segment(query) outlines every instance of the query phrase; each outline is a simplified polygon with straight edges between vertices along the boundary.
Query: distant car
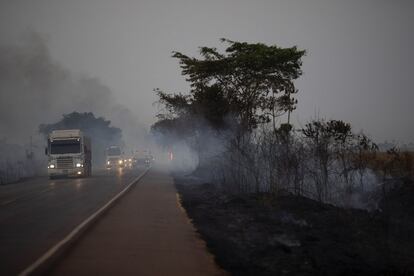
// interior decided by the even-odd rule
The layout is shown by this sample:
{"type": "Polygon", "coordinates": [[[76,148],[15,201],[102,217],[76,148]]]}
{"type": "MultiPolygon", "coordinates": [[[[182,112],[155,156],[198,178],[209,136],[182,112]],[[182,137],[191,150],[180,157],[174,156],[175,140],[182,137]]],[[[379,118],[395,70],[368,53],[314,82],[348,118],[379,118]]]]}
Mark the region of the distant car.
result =
{"type": "Polygon", "coordinates": [[[125,168],[131,169],[135,166],[135,162],[136,160],[131,156],[124,156],[123,159],[123,163],[125,168]]]}
{"type": "Polygon", "coordinates": [[[145,158],[145,164],[147,167],[151,166],[154,160],[153,156],[151,155],[146,155],[145,158]]]}

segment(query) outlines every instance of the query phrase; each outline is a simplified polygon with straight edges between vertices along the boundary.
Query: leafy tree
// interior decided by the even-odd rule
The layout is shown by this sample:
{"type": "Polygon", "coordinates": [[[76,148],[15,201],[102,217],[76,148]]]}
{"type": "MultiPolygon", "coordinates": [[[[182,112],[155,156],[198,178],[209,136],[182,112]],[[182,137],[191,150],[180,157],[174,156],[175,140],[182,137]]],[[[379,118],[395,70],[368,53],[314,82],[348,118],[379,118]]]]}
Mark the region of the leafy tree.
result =
{"type": "Polygon", "coordinates": [[[163,112],[157,114],[158,121],[151,126],[151,132],[158,143],[167,148],[171,148],[171,142],[178,140],[183,140],[194,135],[194,128],[192,127],[194,119],[192,112],[192,106],[190,97],[188,95],[178,94],[168,94],[158,89],[153,90],[156,92],[159,98],[159,104],[163,106],[163,112]]]}
{"type": "Polygon", "coordinates": [[[173,52],[173,57],[178,59],[184,76],[190,84],[190,90],[188,95],[180,94],[168,94],[158,89],[154,90],[159,98],[159,103],[163,108],[158,115],[158,120],[152,127],[152,131],[156,138],[165,146],[176,139],[184,139],[198,152],[200,168],[215,154],[216,148],[209,139],[224,130],[229,138],[229,151],[239,151],[248,145],[248,136],[261,124],[273,121],[275,130],[276,117],[295,109],[297,101],[292,97],[297,91],[294,86],[293,81],[301,75],[301,59],[305,53],[295,47],[283,48],[257,43],[237,42],[221,39],[227,46],[223,54],[215,48],[200,47],[200,58],[189,57],[179,52],[173,52]]]}
{"type": "Polygon", "coordinates": [[[234,42],[226,39],[220,40],[228,45],[224,53],[220,53],[216,48],[204,47],[200,48],[201,59],[193,58],[178,52],[174,52],[173,57],[178,58],[182,69],[182,74],[186,76],[191,86],[191,95],[198,95],[213,91],[208,89],[215,86],[215,92],[226,104],[231,114],[235,115],[243,129],[249,131],[255,128],[259,123],[268,122],[284,112],[295,110],[296,101],[291,96],[297,92],[292,82],[302,74],[301,67],[302,63],[301,59],[305,53],[295,47],[287,48],[281,48],[275,45],[270,46],[260,43],[234,42]]]}
{"type": "Polygon", "coordinates": [[[299,50],[295,47],[283,48],[257,43],[238,42],[222,39],[228,46],[222,54],[216,48],[200,47],[200,59],[189,57],[179,52],[173,52],[173,57],[179,59],[182,73],[190,83],[191,89],[189,95],[177,94],[169,94],[155,88],[155,92],[163,109],[157,116],[159,121],[152,127],[153,132],[163,133],[163,135],[169,133],[176,137],[172,128],[176,127],[180,129],[181,136],[185,134],[191,137],[204,126],[204,122],[208,123],[209,127],[218,130],[236,126],[243,133],[252,131],[258,124],[271,121],[285,112],[289,112],[295,109],[296,101],[292,96],[297,92],[292,81],[301,75],[301,59],[305,52],[299,50]],[[167,129],[161,130],[162,126],[167,129]]]}
{"type": "Polygon", "coordinates": [[[201,130],[207,121],[208,126],[216,130],[227,128],[226,117],[229,113],[228,104],[219,87],[214,85],[205,89],[202,93],[197,92],[190,96],[179,94],[167,94],[157,89],[156,91],[159,97],[159,101],[164,107],[165,113],[161,113],[157,115],[158,120],[151,128],[153,132],[179,139],[184,139],[195,135],[196,130],[201,130]]]}
{"type": "Polygon", "coordinates": [[[160,120],[151,126],[151,131],[157,143],[167,148],[171,148],[171,143],[178,140],[185,140],[194,135],[194,130],[189,126],[188,121],[184,120],[181,118],[165,118],[167,119],[160,120]]]}

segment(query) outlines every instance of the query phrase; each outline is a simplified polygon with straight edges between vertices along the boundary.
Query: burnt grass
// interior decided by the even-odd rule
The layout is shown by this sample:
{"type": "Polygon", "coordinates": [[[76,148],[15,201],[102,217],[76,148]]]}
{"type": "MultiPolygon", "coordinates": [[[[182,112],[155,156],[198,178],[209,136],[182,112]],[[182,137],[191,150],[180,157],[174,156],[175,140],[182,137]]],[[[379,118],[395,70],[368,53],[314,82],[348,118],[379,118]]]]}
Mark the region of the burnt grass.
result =
{"type": "Polygon", "coordinates": [[[267,194],[237,195],[224,194],[221,190],[211,183],[204,183],[192,177],[175,176],[175,183],[183,205],[196,228],[221,267],[233,275],[414,275],[414,183],[407,183],[390,192],[380,204],[380,210],[373,212],[351,209],[344,209],[321,203],[305,198],[288,195],[273,197],[267,194]]]}

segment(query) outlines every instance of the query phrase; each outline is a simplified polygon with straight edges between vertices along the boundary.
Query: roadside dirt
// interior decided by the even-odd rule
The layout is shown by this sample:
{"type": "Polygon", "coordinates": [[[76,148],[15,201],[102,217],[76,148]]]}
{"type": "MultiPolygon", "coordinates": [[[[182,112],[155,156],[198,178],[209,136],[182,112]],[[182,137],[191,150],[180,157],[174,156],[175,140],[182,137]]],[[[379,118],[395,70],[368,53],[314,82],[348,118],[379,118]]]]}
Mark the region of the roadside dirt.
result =
{"type": "Polygon", "coordinates": [[[234,275],[414,275],[414,185],[408,183],[392,192],[381,204],[382,210],[371,213],[359,210],[347,210],[319,203],[309,199],[290,196],[284,196],[273,198],[263,194],[244,196],[226,195],[214,186],[191,177],[175,177],[175,184],[182,198],[183,205],[199,232],[206,241],[209,249],[216,257],[218,264],[234,275]]]}

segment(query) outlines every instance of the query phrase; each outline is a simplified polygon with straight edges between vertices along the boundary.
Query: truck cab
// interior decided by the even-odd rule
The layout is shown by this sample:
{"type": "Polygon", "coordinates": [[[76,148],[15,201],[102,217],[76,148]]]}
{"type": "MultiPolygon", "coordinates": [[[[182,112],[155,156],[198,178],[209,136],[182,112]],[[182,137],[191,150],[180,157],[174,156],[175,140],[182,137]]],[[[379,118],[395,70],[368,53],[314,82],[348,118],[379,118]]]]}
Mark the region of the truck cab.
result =
{"type": "Polygon", "coordinates": [[[58,176],[76,176],[81,177],[90,176],[92,171],[91,158],[91,140],[83,134],[79,129],[73,129],[71,130],[55,130],[50,133],[47,141],[48,145],[45,152],[48,156],[48,173],[50,178],[58,176]]]}
{"type": "Polygon", "coordinates": [[[106,153],[106,169],[108,170],[112,170],[122,168],[124,168],[125,164],[124,163],[124,158],[123,158],[121,150],[119,146],[111,146],[107,148],[106,153]]]}

